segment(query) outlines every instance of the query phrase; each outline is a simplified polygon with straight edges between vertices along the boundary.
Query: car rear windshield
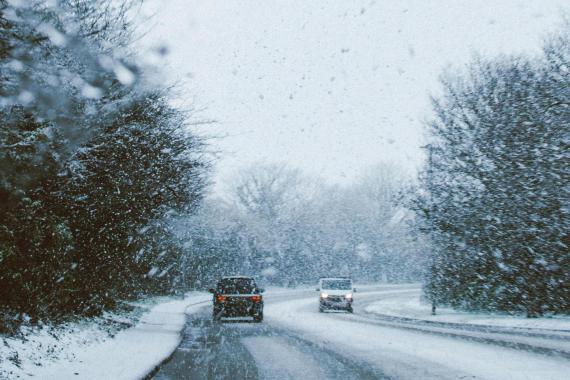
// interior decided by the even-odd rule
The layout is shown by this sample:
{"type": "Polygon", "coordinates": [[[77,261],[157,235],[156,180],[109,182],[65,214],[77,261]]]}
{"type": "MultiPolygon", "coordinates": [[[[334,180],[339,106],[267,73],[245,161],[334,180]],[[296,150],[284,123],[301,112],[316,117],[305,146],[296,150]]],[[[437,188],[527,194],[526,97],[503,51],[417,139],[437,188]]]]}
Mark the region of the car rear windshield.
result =
{"type": "Polygon", "coordinates": [[[253,279],[245,278],[229,278],[220,280],[217,286],[217,292],[224,294],[248,294],[253,293],[256,289],[256,285],[253,279]]]}
{"type": "Polygon", "coordinates": [[[333,279],[329,280],[322,280],[322,289],[341,290],[347,290],[352,289],[352,284],[351,280],[341,279],[333,279]]]}

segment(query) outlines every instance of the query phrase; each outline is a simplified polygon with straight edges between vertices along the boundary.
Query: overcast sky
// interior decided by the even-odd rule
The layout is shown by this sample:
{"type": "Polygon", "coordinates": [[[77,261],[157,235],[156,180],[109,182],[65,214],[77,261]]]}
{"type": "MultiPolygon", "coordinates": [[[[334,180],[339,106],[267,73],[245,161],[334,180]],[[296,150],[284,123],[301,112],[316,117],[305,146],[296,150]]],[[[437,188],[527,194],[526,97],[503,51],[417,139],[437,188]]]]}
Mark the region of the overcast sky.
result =
{"type": "Polygon", "coordinates": [[[161,66],[168,80],[182,82],[184,100],[206,108],[200,117],[218,120],[208,133],[228,136],[211,142],[222,153],[215,176],[219,192],[239,169],[257,162],[285,162],[311,173],[319,174],[332,183],[348,183],[374,164],[385,161],[395,162],[411,172],[420,166],[423,158],[420,146],[425,143],[424,121],[430,116],[429,95],[438,91],[438,77],[446,66],[463,67],[476,53],[485,56],[538,51],[542,38],[560,24],[565,0],[523,0],[479,1],[474,0],[322,1],[150,0],[142,14],[154,13],[151,32],[142,40],[143,48],[168,47],[169,52],[161,66]]]}

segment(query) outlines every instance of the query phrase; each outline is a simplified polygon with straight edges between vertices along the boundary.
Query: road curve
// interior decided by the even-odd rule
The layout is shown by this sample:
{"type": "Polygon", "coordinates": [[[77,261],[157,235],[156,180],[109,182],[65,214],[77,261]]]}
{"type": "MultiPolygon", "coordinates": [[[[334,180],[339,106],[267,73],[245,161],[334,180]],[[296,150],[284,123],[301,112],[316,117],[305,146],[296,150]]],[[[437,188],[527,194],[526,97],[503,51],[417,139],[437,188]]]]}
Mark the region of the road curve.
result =
{"type": "Polygon", "coordinates": [[[155,379],[294,379],[301,378],[330,379],[521,379],[565,379],[570,369],[570,345],[565,334],[529,329],[511,329],[457,324],[435,323],[368,313],[364,311],[366,305],[379,299],[418,291],[416,286],[380,286],[363,290],[355,295],[355,314],[335,313],[318,313],[315,290],[291,290],[269,291],[265,298],[265,323],[212,323],[210,303],[195,308],[189,315],[182,342],[169,361],[153,374],[155,379]]]}

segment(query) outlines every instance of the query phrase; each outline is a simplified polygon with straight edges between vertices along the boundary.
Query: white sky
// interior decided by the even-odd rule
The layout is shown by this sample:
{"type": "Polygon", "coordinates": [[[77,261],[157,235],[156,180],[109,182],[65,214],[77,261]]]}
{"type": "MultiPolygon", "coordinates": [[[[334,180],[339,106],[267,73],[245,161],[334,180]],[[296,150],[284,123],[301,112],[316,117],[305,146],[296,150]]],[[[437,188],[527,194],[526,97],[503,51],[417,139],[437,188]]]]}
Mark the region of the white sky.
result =
{"type": "Polygon", "coordinates": [[[143,49],[166,45],[170,51],[162,63],[167,80],[181,81],[188,101],[206,109],[200,116],[218,121],[207,133],[228,136],[211,142],[222,154],[215,177],[219,192],[239,169],[257,162],[285,162],[336,183],[348,183],[377,162],[388,161],[398,163],[408,170],[415,170],[422,162],[421,145],[426,141],[422,122],[429,117],[429,94],[438,91],[438,77],[446,66],[461,67],[477,53],[484,56],[494,56],[503,53],[536,52],[543,37],[559,25],[566,0],[490,0],[324,1],[150,0],[143,10],[144,14],[156,13],[151,23],[155,26],[142,41],[143,49]]]}

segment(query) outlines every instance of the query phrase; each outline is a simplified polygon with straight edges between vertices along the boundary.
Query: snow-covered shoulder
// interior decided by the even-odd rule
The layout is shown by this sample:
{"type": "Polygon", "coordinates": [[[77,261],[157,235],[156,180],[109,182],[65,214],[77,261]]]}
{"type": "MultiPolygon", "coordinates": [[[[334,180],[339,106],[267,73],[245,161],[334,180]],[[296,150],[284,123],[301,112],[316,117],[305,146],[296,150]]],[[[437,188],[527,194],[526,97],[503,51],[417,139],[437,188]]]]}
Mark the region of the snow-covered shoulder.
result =
{"type": "Polygon", "coordinates": [[[510,315],[505,313],[482,313],[460,311],[448,308],[437,307],[435,316],[431,314],[431,305],[421,301],[420,295],[421,291],[417,288],[417,292],[404,292],[400,294],[395,294],[366,305],[365,311],[369,313],[432,321],[455,323],[462,323],[482,325],[521,328],[534,328],[570,331],[570,316],[550,316],[538,318],[527,318],[523,316],[510,315]]]}
{"type": "MultiPolygon", "coordinates": [[[[161,297],[138,304],[144,311],[132,326],[119,330],[115,333],[90,320],[65,324],[58,328],[44,328],[27,331],[22,339],[4,337],[0,352],[0,378],[25,378],[32,377],[46,379],[138,379],[143,378],[170,355],[179,344],[186,319],[185,313],[191,311],[192,305],[208,301],[211,296],[207,293],[191,292],[183,298],[161,297]]],[[[129,324],[133,321],[132,316],[123,317],[111,316],[115,322],[129,324]]]]}

